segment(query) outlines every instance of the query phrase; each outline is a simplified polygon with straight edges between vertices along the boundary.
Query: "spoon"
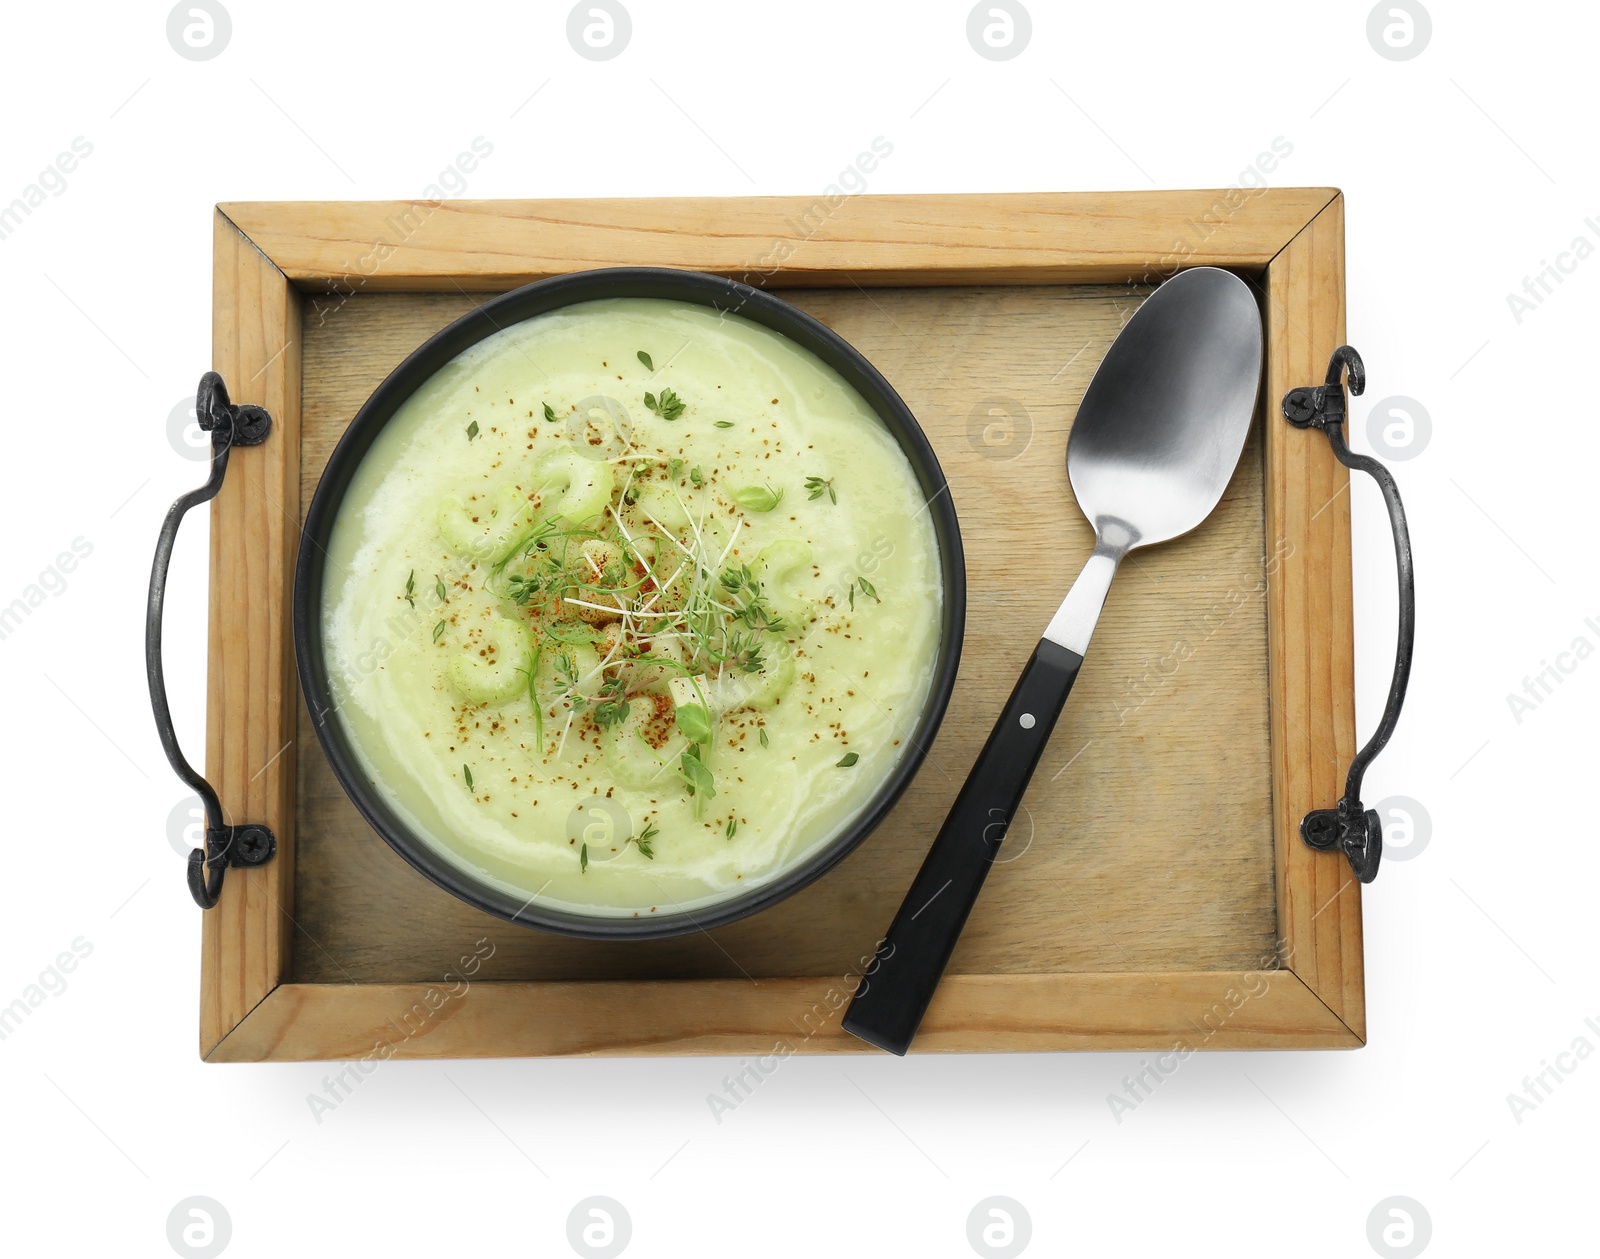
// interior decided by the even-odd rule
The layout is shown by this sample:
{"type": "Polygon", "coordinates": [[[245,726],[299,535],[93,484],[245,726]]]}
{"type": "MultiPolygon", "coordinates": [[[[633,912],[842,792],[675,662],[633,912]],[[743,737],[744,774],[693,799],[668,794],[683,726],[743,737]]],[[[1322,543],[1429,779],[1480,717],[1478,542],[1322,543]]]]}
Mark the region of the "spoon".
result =
{"type": "Polygon", "coordinates": [[[1176,538],[1201,524],[1219,501],[1236,467],[1255,409],[1261,372],[1263,335],[1259,312],[1249,286],[1228,271],[1200,266],[1180,273],[1156,288],[1117,336],[1089,385],[1071,430],[1065,463],[1078,505],[1097,531],[1094,550],[1028,662],[896,916],[863,976],[843,1023],[845,1030],[891,1053],[904,1054],[912,1041],[1078,673],[1119,562],[1132,550],[1176,538]]]}

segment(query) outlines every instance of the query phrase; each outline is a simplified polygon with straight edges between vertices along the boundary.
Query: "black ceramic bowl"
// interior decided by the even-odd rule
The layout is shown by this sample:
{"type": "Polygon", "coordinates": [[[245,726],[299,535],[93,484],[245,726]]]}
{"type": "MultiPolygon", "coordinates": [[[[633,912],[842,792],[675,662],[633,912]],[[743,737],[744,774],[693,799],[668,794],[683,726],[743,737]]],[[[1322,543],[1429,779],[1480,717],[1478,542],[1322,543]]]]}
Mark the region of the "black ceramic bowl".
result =
{"type": "Polygon", "coordinates": [[[401,857],[433,882],[472,905],[510,921],[562,934],[595,939],[662,938],[725,924],[768,907],[811,883],[853,850],[887,814],[918,769],[945,712],[957,672],[965,617],[965,572],[958,523],[939,463],[914,416],[883,376],[855,349],[816,319],[772,295],[734,281],[700,273],[654,268],[620,268],[582,272],[540,281],[490,300],[430,338],[391,373],[361,408],[331,456],[310,506],[299,550],[294,587],[294,637],[300,682],[320,741],[345,792],[367,820],[401,857]],[[746,893],[693,911],[634,917],[590,915],[528,903],[486,879],[479,880],[434,849],[403,820],[367,779],[337,711],[325,664],[321,614],[326,548],[336,515],[357,467],[390,417],[424,382],[462,351],[512,324],[575,303],[620,296],[688,301],[737,315],[782,334],[832,367],[866,400],[901,446],[927,499],[940,555],[944,595],[940,644],[930,690],[901,760],[848,827],[785,874],[746,893]]]}

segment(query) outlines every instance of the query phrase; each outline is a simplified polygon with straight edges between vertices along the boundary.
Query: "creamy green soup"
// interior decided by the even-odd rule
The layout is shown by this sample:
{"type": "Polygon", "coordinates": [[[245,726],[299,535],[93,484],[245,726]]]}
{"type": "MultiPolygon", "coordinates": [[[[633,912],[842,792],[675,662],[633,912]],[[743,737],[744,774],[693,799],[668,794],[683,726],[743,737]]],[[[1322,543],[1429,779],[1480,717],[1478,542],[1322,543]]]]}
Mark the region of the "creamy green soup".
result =
{"type": "Polygon", "coordinates": [[[639,916],[695,909],[745,892],[785,873],[846,826],[902,757],[928,692],[940,635],[941,578],[931,517],[905,455],[862,397],[813,355],[759,325],[692,304],[646,298],[584,303],[511,326],[456,357],[400,407],[360,465],[332,530],[323,607],[324,642],[339,716],[370,778],[419,836],[455,865],[532,903],[589,914],[639,916]]]}

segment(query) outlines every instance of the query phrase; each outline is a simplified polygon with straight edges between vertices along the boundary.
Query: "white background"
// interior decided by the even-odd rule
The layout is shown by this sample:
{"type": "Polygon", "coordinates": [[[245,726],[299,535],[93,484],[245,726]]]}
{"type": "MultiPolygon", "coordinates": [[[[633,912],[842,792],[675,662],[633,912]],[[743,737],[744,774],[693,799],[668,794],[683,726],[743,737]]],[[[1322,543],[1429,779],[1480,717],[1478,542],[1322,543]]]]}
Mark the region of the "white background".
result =
{"type": "MultiPolygon", "coordinates": [[[[229,3],[233,34],[221,56],[195,63],[168,46],[164,4],[9,5],[0,89],[0,205],[19,194],[80,135],[94,151],[0,246],[5,424],[0,606],[22,595],[77,537],[93,552],[0,647],[5,702],[6,866],[0,1005],[21,994],[78,937],[93,951],[0,1047],[5,1250],[15,1254],[168,1255],[167,1214],[191,1194],[215,1198],[232,1218],[231,1256],[427,1252],[565,1255],[572,1206],[596,1193],[625,1204],[637,1256],[731,1252],[968,1255],[967,1215],[982,1198],[1005,1194],[1030,1214],[1035,1254],[1368,1255],[1368,1213],[1392,1194],[1416,1199],[1431,1217],[1434,1255],[1589,1249],[1600,1059],[1576,1060],[1553,1097],[1516,1121],[1506,1097],[1581,1036],[1600,1048],[1594,959],[1595,701],[1600,662],[1585,661],[1519,723],[1506,698],[1580,636],[1600,646],[1600,587],[1593,558],[1597,261],[1587,258],[1520,321],[1506,298],[1580,236],[1600,244],[1600,173],[1593,153],[1595,13],[1572,5],[1433,4],[1431,40],[1412,60],[1386,60],[1367,41],[1367,4],[1033,5],[1031,42],[1009,62],[983,60],[966,41],[966,3],[681,4],[631,0],[632,42],[611,62],[585,61],[567,44],[567,5],[229,3]],[[1364,450],[1374,401],[1404,394],[1432,416],[1431,440],[1396,467],[1413,523],[1421,615],[1411,696],[1397,740],[1368,777],[1367,800],[1411,796],[1432,818],[1427,848],[1389,863],[1364,897],[1370,1044],[1359,1052],[1200,1055],[1119,1124],[1106,1105],[1137,1055],[792,1059],[719,1125],[705,1102],[734,1064],[724,1060],[388,1063],[319,1125],[306,1106],[327,1065],[203,1066],[196,1057],[199,920],[166,828],[181,793],[155,742],[140,665],[143,592],[162,511],[204,472],[168,445],[167,416],[210,362],[211,206],[219,200],[415,197],[478,135],[495,150],[470,178],[470,197],[817,194],[878,134],[894,143],[872,192],[1228,187],[1280,136],[1293,145],[1272,183],[1340,186],[1348,196],[1349,332],[1371,372],[1350,436],[1364,450]]],[[[1354,490],[1360,734],[1372,729],[1393,656],[1393,559],[1379,500],[1365,483],[1354,490]]],[[[181,537],[167,616],[167,658],[185,745],[202,746],[205,549],[198,515],[181,537]]]]}

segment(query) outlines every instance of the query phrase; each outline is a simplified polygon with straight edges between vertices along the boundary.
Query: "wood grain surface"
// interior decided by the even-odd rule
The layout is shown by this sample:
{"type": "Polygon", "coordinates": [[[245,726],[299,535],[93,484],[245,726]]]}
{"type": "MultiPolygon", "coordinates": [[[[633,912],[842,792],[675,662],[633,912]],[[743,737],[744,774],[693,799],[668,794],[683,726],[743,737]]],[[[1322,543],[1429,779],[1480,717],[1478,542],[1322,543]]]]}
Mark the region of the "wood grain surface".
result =
{"type": "MultiPolygon", "coordinates": [[[[1269,531],[1285,554],[1285,581],[1275,584],[1269,610],[1273,695],[1279,719],[1275,726],[1278,859],[1281,870],[1281,930],[1287,962],[1358,1036],[1365,1037],[1364,980],[1359,886],[1343,856],[1331,862],[1307,847],[1299,837],[1299,823],[1309,809],[1332,807],[1344,792],[1345,776],[1355,751],[1353,629],[1349,473],[1329,452],[1324,434],[1279,423],[1268,445],[1271,489],[1267,501],[1269,531]]],[[[1330,353],[1345,337],[1343,198],[1327,206],[1269,267],[1269,398],[1279,400],[1292,387],[1322,382],[1330,353]]]]}
{"type": "Polygon", "coordinates": [[[229,203],[219,209],[305,291],[499,291],[551,275],[594,267],[648,265],[700,269],[771,286],[880,286],[889,284],[1157,282],[1182,266],[1213,265],[1260,271],[1294,233],[1337,194],[1330,188],[1232,189],[1126,192],[512,201],[229,203]]]}
{"type": "Polygon", "coordinates": [[[214,219],[213,365],[224,377],[234,401],[267,407],[274,427],[263,445],[232,451],[225,482],[211,507],[206,776],[216,789],[229,825],[262,824],[272,828],[279,844],[277,857],[263,868],[229,870],[218,906],[204,915],[200,1045],[204,1055],[281,981],[288,958],[295,850],[296,680],[289,626],[292,578],[299,531],[301,352],[301,296],[278,269],[219,214],[214,219]]]}
{"type": "MultiPolygon", "coordinates": [[[[741,978],[686,983],[477,981],[466,984],[285,983],[216,1049],[213,1061],[389,1058],[428,1059],[522,1055],[606,1056],[715,1054],[771,1058],[797,1053],[877,1053],[837,1025],[852,988],[844,977],[768,979],[755,985],[741,978]]],[[[1084,1050],[1148,1050],[1179,1055],[1208,1050],[1355,1047],[1359,1041],[1291,970],[1260,972],[1139,972],[1042,975],[947,975],[918,1036],[915,1052],[954,1052],[1084,1050]]]]}
{"type": "MultiPolygon", "coordinates": [[[[920,774],[886,824],[823,880],[772,910],[713,932],[646,944],[567,940],[507,924],[464,905],[412,872],[360,818],[332,775],[301,708],[295,904],[299,923],[290,975],[299,983],[399,983],[435,980],[481,937],[495,945],[494,980],[620,980],[843,975],[860,966],[887,925],[1031,648],[1092,547],[1092,531],[1075,506],[1063,464],[1071,418],[1104,351],[1147,290],[1122,287],[1017,287],[791,290],[784,295],[835,328],[878,365],[921,420],[949,477],[967,551],[970,607],[962,667],[947,719],[920,774]]],[[[1221,506],[1203,529],[1170,545],[1134,553],[1118,578],[1079,682],[953,961],[952,974],[1243,970],[1273,958],[1276,927],[1267,700],[1263,461],[1258,431],[1221,506]]],[[[376,384],[421,340],[472,306],[465,294],[379,294],[305,305],[301,500],[307,506],[331,447],[376,384]]]]}

